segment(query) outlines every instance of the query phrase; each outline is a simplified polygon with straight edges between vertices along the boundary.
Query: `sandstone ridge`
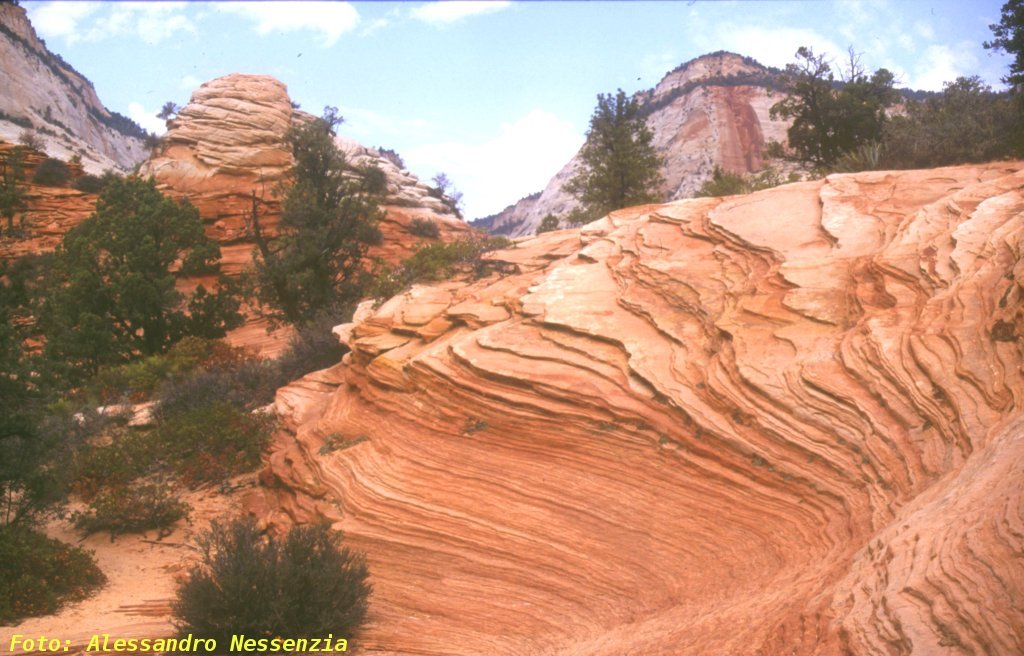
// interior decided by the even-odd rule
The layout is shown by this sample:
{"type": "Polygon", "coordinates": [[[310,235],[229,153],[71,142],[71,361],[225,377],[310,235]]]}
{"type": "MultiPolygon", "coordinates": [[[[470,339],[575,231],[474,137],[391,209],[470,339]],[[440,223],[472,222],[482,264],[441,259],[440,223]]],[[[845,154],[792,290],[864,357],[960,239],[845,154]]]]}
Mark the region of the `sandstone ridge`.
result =
{"type": "Polygon", "coordinates": [[[352,350],[340,364],[279,390],[277,406],[287,425],[269,456],[261,512],[272,525],[327,517],[369,556],[375,591],[363,648],[371,654],[466,654],[605,655],[1024,654],[1024,414],[1024,258],[1024,173],[1019,162],[916,171],[836,175],[741,197],[700,199],[622,210],[580,230],[552,232],[492,255],[505,274],[414,288],[336,329],[352,350]]]}

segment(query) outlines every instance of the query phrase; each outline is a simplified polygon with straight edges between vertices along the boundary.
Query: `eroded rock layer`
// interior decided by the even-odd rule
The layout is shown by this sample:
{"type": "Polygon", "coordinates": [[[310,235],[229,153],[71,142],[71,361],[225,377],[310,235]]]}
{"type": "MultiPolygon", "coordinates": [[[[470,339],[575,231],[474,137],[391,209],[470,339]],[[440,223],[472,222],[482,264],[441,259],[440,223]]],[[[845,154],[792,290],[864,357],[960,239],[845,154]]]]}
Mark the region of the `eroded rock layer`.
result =
{"type": "Polygon", "coordinates": [[[838,175],[741,197],[690,200],[623,210],[578,231],[552,232],[492,256],[501,271],[480,279],[416,287],[336,330],[352,349],[341,364],[280,390],[277,407],[288,423],[269,458],[263,511],[271,524],[327,517],[369,556],[375,591],[362,647],[369,654],[677,655],[682,654],[1024,654],[1024,386],[1021,349],[1024,332],[1024,172],[1018,162],[919,171],[838,175]]]}
{"type": "MultiPolygon", "coordinates": [[[[293,122],[309,116],[294,109],[284,84],[268,75],[231,74],[205,83],[193,93],[190,102],[170,123],[161,149],[141,167],[141,175],[153,175],[161,189],[173,195],[185,197],[196,206],[207,227],[207,233],[222,244],[222,270],[234,275],[250,266],[253,243],[247,221],[252,211],[254,193],[258,199],[262,225],[273,235],[281,211],[278,190],[293,162],[284,136],[293,122]]],[[[388,195],[381,224],[382,246],[370,254],[396,262],[408,256],[421,241],[410,229],[413,217],[436,222],[442,239],[448,240],[469,234],[470,229],[429,192],[428,186],[378,153],[352,141],[338,138],[338,145],[345,151],[349,161],[357,166],[374,165],[383,171],[387,180],[388,195]]]]}

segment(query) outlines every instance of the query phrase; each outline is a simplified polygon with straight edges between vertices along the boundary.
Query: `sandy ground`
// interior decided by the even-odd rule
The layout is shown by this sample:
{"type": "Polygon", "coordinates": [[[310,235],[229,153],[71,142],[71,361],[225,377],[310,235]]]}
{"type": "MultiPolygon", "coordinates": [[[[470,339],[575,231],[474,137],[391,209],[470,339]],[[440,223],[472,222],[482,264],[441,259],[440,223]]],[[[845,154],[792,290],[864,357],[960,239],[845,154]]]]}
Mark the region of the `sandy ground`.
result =
{"type": "Polygon", "coordinates": [[[108,583],[85,600],[67,605],[55,615],[29,618],[16,625],[0,627],[0,654],[10,654],[11,637],[18,634],[34,639],[43,636],[71,641],[71,654],[87,644],[92,635],[108,633],[112,637],[159,637],[172,635],[170,604],[179,579],[198,553],[194,546],[194,538],[207,528],[212,520],[239,514],[243,496],[256,485],[256,473],[251,473],[232,479],[230,492],[224,493],[219,485],[187,492],[182,498],[193,507],[189,519],[178,521],[171,534],[159,540],[157,530],[139,535],[122,535],[112,541],[107,533],[97,533],[82,539],[67,521],[53,520],[45,530],[50,536],[93,551],[96,562],[108,579],[108,583]]]}

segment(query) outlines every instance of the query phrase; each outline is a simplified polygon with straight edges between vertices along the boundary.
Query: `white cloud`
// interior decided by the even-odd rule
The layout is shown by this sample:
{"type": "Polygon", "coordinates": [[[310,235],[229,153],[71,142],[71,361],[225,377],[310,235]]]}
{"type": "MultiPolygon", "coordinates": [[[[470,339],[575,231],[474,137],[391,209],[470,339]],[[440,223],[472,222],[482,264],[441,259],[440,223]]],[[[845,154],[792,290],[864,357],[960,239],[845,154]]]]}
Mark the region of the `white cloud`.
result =
{"type": "Polygon", "coordinates": [[[394,138],[398,140],[405,138],[422,138],[434,127],[428,122],[421,119],[408,119],[388,115],[372,110],[349,106],[341,106],[340,111],[345,120],[340,129],[342,133],[346,134],[357,140],[362,142],[370,138],[394,138]]]}
{"type": "Polygon", "coordinates": [[[428,178],[437,172],[445,172],[458,190],[463,191],[467,218],[476,218],[499,211],[521,197],[544,188],[549,181],[582,146],[584,138],[570,123],[544,110],[534,110],[512,123],[505,123],[496,137],[479,144],[455,143],[439,143],[420,146],[402,154],[408,166],[422,177],[428,178]]]}
{"type": "Polygon", "coordinates": [[[829,58],[840,62],[846,53],[846,48],[842,47],[814,30],[804,28],[732,25],[718,29],[717,33],[699,39],[707,50],[723,49],[744,54],[753,58],[763,64],[780,68],[795,61],[795,54],[799,46],[808,46],[817,54],[824,54],[829,58]]]}
{"type": "Polygon", "coordinates": [[[275,1],[261,2],[231,2],[219,3],[215,5],[217,11],[242,16],[254,22],[256,32],[262,36],[275,32],[311,31],[319,34],[322,46],[331,46],[344,34],[353,30],[359,22],[359,15],[354,6],[348,2],[288,1],[275,1]]]}
{"type": "Polygon", "coordinates": [[[977,69],[978,60],[971,50],[974,44],[967,42],[962,42],[954,45],[942,44],[929,45],[918,59],[918,63],[909,77],[908,86],[915,89],[930,90],[942,90],[944,82],[951,82],[957,77],[970,75],[977,69]]]}
{"type": "Polygon", "coordinates": [[[496,12],[511,6],[512,2],[503,0],[443,0],[422,5],[412,10],[412,16],[424,22],[435,25],[450,24],[471,16],[496,12]]]}
{"type": "Polygon", "coordinates": [[[928,40],[934,39],[935,35],[935,32],[931,24],[924,21],[919,21],[915,23],[914,28],[918,35],[928,40]]]}
{"type": "Polygon", "coordinates": [[[33,3],[26,5],[29,18],[33,26],[44,39],[58,37],[71,38],[78,34],[79,23],[99,9],[103,3],[97,2],[67,3],[63,2],[46,2],[44,3],[33,3]]]}
{"type": "Polygon", "coordinates": [[[155,44],[167,39],[179,32],[195,32],[195,27],[185,13],[188,2],[131,2],[113,3],[91,2],[76,3],[60,2],[29,5],[29,17],[35,27],[44,38],[63,37],[71,44],[79,41],[98,42],[115,36],[134,35],[148,43],[155,44]]]}
{"type": "Polygon", "coordinates": [[[203,83],[197,77],[189,74],[182,77],[177,88],[187,91],[192,91],[198,88],[203,83]]]}
{"type": "Polygon", "coordinates": [[[364,27],[360,32],[360,36],[366,36],[371,34],[390,25],[392,21],[387,18],[377,18],[367,24],[364,27]]]}
{"type": "Polygon", "coordinates": [[[147,111],[140,102],[131,102],[128,106],[128,116],[137,123],[144,129],[155,134],[163,134],[166,130],[166,125],[164,120],[157,118],[157,111],[147,111]]]}

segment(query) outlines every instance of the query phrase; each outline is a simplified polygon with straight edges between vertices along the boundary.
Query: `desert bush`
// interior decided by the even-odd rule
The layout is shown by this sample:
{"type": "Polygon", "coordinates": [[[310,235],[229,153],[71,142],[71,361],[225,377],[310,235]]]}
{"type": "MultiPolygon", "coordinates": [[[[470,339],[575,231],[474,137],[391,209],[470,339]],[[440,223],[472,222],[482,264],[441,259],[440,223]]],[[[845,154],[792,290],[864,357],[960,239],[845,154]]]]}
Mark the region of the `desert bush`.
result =
{"type": "Polygon", "coordinates": [[[33,182],[40,185],[58,187],[66,186],[70,176],[70,171],[66,163],[60,159],[52,158],[46,158],[39,166],[36,170],[33,176],[33,182]]]}
{"type": "Polygon", "coordinates": [[[439,280],[451,276],[458,270],[465,270],[477,276],[484,275],[488,270],[488,264],[482,257],[486,252],[508,247],[513,243],[506,238],[499,237],[469,238],[449,243],[435,243],[422,246],[396,268],[385,269],[379,272],[374,283],[371,295],[380,298],[390,298],[415,282],[439,280]]]}
{"type": "Polygon", "coordinates": [[[549,213],[543,218],[538,227],[535,234],[539,235],[548,232],[558,230],[559,226],[559,219],[554,215],[549,213]]]}
{"type": "Polygon", "coordinates": [[[77,451],[72,460],[72,478],[71,489],[86,500],[94,499],[104,488],[125,486],[137,478],[158,469],[165,464],[164,450],[151,433],[129,430],[119,432],[109,444],[104,446],[85,446],[77,451]]]}
{"type": "Polygon", "coordinates": [[[332,333],[332,328],[343,321],[328,315],[321,315],[299,327],[291,339],[288,347],[277,360],[278,386],[281,386],[308,373],[330,367],[338,363],[347,351],[347,347],[340,343],[337,336],[332,333]]]}
{"type": "Polygon", "coordinates": [[[861,145],[851,151],[846,153],[836,161],[834,168],[835,172],[855,172],[881,169],[886,150],[882,142],[872,141],[861,145]]]}
{"type": "Polygon", "coordinates": [[[414,218],[411,222],[409,228],[409,232],[416,236],[432,239],[437,239],[440,235],[440,231],[437,223],[428,219],[414,218]]]}
{"type": "Polygon", "coordinates": [[[33,129],[29,128],[29,129],[24,130],[19,134],[18,141],[19,144],[37,152],[42,152],[44,147],[42,140],[33,129]]]}
{"type": "Polygon", "coordinates": [[[72,186],[77,190],[90,193],[98,193],[102,190],[104,183],[101,177],[91,174],[83,174],[74,181],[72,186]]]}
{"type": "Polygon", "coordinates": [[[73,187],[80,191],[99,194],[111,180],[121,177],[114,171],[108,169],[102,176],[98,176],[91,174],[85,174],[78,177],[73,183],[73,187]]]}
{"type": "Polygon", "coordinates": [[[234,475],[254,469],[259,463],[261,450],[269,438],[273,423],[272,416],[244,411],[226,401],[214,400],[201,405],[188,408],[165,417],[154,433],[156,439],[185,482],[191,486],[207,482],[220,482],[234,475]]]}
{"type": "Polygon", "coordinates": [[[726,171],[716,165],[713,170],[712,177],[706,181],[696,193],[695,197],[722,196],[751,193],[783,184],[783,180],[776,169],[771,166],[749,176],[745,176],[726,171]]]}
{"type": "Polygon", "coordinates": [[[172,489],[166,484],[148,483],[115,487],[100,494],[90,503],[88,512],[76,513],[73,517],[74,525],[86,535],[101,531],[108,531],[112,539],[120,534],[142,532],[153,529],[160,529],[161,533],[177,521],[188,516],[190,506],[174,497],[172,489]]]}
{"type": "Polygon", "coordinates": [[[221,644],[227,644],[235,633],[257,636],[320,637],[329,633],[351,639],[364,621],[371,587],[367,580],[368,572],[363,555],[341,546],[342,536],[325,525],[292,528],[284,538],[264,537],[250,518],[226,524],[215,524],[201,539],[202,561],[189,572],[189,577],[179,588],[172,609],[177,631],[215,639],[221,644]]]}
{"type": "Polygon", "coordinates": [[[67,545],[28,528],[19,526],[0,526],[0,625],[12,624],[21,618],[54,613],[64,602],[82,599],[91,591],[105,583],[105,577],[96,565],[90,553],[80,548],[67,545]]]}
{"type": "Polygon", "coordinates": [[[211,399],[218,399],[240,410],[252,410],[272,402],[276,388],[283,384],[275,363],[256,360],[250,360],[239,363],[216,365],[167,380],[159,388],[155,396],[158,403],[156,414],[162,420],[209,403],[211,399]]]}
{"type": "Polygon", "coordinates": [[[250,360],[252,356],[244,349],[231,346],[220,340],[210,340],[188,335],[172,346],[167,353],[158,354],[118,366],[101,369],[90,385],[99,403],[123,400],[139,402],[148,398],[165,383],[188,375],[205,367],[213,369],[236,365],[250,360]]]}
{"type": "Polygon", "coordinates": [[[747,193],[749,188],[745,179],[743,176],[724,170],[716,165],[713,170],[712,178],[706,181],[696,193],[696,197],[719,196],[726,196],[747,193]]]}

